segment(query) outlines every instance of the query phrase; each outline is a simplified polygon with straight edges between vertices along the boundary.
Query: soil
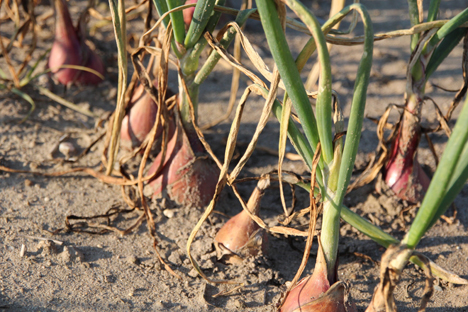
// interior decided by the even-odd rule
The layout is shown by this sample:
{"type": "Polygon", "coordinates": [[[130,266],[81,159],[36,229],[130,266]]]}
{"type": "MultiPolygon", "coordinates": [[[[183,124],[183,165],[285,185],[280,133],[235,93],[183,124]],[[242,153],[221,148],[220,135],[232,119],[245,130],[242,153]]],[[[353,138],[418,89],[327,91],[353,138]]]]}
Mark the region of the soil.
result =
{"type": "MultiPolygon", "coordinates": [[[[65,218],[70,215],[89,216],[102,214],[112,207],[127,209],[119,187],[103,183],[92,177],[77,173],[56,177],[0,172],[0,311],[197,311],[274,311],[286,283],[292,279],[299,266],[305,242],[304,238],[269,235],[269,254],[247,259],[240,265],[230,266],[217,261],[212,239],[227,218],[242,210],[232,191],[225,189],[213,215],[203,225],[192,247],[192,252],[209,278],[242,282],[245,286],[227,295],[213,296],[234,289],[232,284],[210,285],[195,273],[186,255],[186,240],[202,214],[202,210],[177,206],[169,201],[148,198],[157,224],[158,250],[169,265],[183,280],[177,279],[164,269],[157,257],[145,223],[124,237],[114,232],[97,235],[82,233],[50,233],[65,226],[65,218]]],[[[26,121],[21,123],[31,106],[17,96],[0,90],[0,164],[9,168],[53,172],[84,165],[99,170],[103,144],[101,140],[78,162],[65,162],[65,155],[54,150],[63,134],[80,153],[106,130],[94,120],[42,97],[32,85],[22,89],[35,100],[37,108],[26,121]]],[[[351,295],[360,311],[365,311],[379,278],[379,261],[385,249],[344,223],[341,229],[339,279],[348,283],[351,295]]],[[[402,104],[407,62],[410,54],[408,36],[376,42],[366,113],[368,117],[379,118],[390,103],[402,104]]],[[[452,225],[440,219],[422,240],[417,249],[440,265],[468,279],[468,186],[454,200],[458,213],[452,225]]],[[[57,94],[102,116],[114,109],[117,80],[116,50],[111,26],[107,25],[97,31],[92,40],[107,66],[107,80],[98,87],[52,87],[57,94]]],[[[402,238],[416,209],[412,209],[398,217],[405,204],[378,194],[373,184],[351,192],[344,203],[398,238],[402,238]]],[[[206,124],[224,114],[229,97],[230,68],[222,61],[200,92],[200,124],[206,124]]],[[[333,85],[348,117],[356,69],[362,53],[361,47],[334,46],[332,51],[333,85]]],[[[406,1],[362,1],[370,12],[376,33],[409,27],[406,1]]],[[[416,311],[424,288],[424,273],[413,265],[408,265],[394,293],[399,311],[416,311]]],[[[427,311],[468,311],[468,286],[455,285],[437,280],[427,311]]],[[[441,66],[431,81],[435,84],[455,90],[462,85],[461,66],[462,49],[459,45],[441,66]]],[[[251,137],[261,112],[263,99],[252,97],[246,105],[239,135],[238,159],[251,137]]],[[[365,119],[356,169],[362,171],[377,146],[376,125],[365,119]]],[[[277,157],[256,149],[240,177],[258,176],[277,168],[277,157]]],[[[277,183],[273,183],[262,201],[261,216],[268,225],[275,225],[282,212],[277,183]]],[[[204,132],[207,140],[221,160],[224,156],[224,147],[232,118],[204,132]]],[[[247,36],[271,66],[272,62],[259,22],[251,21],[246,28],[247,36]]],[[[32,59],[37,59],[53,42],[53,17],[41,23],[40,41],[32,59]]],[[[272,116],[260,138],[259,145],[277,149],[278,122],[272,116]]],[[[427,94],[438,103],[444,113],[454,95],[429,85],[427,94]]],[[[122,230],[134,223],[141,213],[137,211],[114,216],[111,223],[122,230]]],[[[464,1],[441,2],[441,17],[449,19],[464,8],[464,1]]],[[[420,145],[419,161],[433,173],[435,167],[428,143],[424,138],[420,145]]],[[[424,125],[433,127],[438,123],[432,104],[423,108],[424,125]]],[[[307,37],[289,30],[291,48],[296,55],[307,37]]],[[[442,153],[447,137],[442,132],[430,135],[438,154],[442,153]]],[[[303,162],[287,160],[284,168],[308,176],[303,162]]],[[[239,183],[239,190],[246,201],[255,186],[254,182],[239,183]]],[[[297,189],[297,209],[308,207],[308,194],[297,189]]],[[[319,16],[325,18],[328,6],[320,1],[313,4],[319,16]]],[[[130,32],[140,34],[142,21],[137,19],[129,21],[130,32]]],[[[74,19],[85,4],[78,1],[70,1],[74,19]]],[[[316,240],[305,273],[309,274],[313,268],[317,245],[316,240]]],[[[1,36],[11,36],[13,29],[10,23],[1,28],[1,36]]],[[[305,229],[308,223],[307,217],[293,223],[296,228],[305,229]]],[[[42,13],[52,11],[50,7],[41,5],[37,9],[42,13]]],[[[177,81],[172,70],[170,86],[175,89],[177,81]]],[[[38,79],[35,85],[48,86],[47,79],[38,79]]],[[[21,53],[16,51],[13,60],[21,60],[21,53]]],[[[4,61],[0,59],[1,67],[7,72],[4,61]]],[[[287,198],[290,203],[291,195],[288,190],[287,198]]],[[[247,85],[243,79],[241,89],[247,85]]]]}

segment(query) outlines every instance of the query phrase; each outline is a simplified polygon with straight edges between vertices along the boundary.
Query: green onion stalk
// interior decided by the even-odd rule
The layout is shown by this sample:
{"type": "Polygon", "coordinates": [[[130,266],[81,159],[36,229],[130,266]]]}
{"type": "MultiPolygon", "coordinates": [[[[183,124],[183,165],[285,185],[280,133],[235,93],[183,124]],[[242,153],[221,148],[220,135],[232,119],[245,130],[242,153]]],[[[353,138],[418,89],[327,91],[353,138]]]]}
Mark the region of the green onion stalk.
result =
{"type": "Polygon", "coordinates": [[[289,116],[282,116],[283,106],[276,101],[272,110],[282,123],[287,122],[288,137],[312,170],[312,159],[316,156],[317,183],[320,189],[323,214],[319,251],[313,275],[293,284],[282,305],[281,311],[313,311],[319,306],[326,306],[329,311],[355,310],[355,306],[346,297],[344,284],[337,279],[337,254],[339,238],[339,228],[342,203],[351,175],[359,143],[366,99],[366,95],[372,61],[373,43],[373,31],[370,18],[364,6],[360,4],[350,5],[334,16],[321,27],[313,13],[297,0],[285,0],[285,4],[298,16],[313,35],[295,62],[286,41],[278,12],[285,12],[284,8],[276,5],[274,1],[264,0],[257,2],[262,24],[270,49],[287,92],[286,100],[290,100],[299,117],[305,138],[291,121],[289,116]],[[342,119],[332,117],[332,82],[330,61],[324,35],[337,23],[354,10],[361,15],[365,31],[364,51],[361,59],[356,78],[349,122],[345,138],[342,119]],[[315,115],[313,111],[299,73],[307,60],[316,49],[321,71],[319,81],[315,115]],[[334,124],[335,133],[331,132],[334,124]]]}

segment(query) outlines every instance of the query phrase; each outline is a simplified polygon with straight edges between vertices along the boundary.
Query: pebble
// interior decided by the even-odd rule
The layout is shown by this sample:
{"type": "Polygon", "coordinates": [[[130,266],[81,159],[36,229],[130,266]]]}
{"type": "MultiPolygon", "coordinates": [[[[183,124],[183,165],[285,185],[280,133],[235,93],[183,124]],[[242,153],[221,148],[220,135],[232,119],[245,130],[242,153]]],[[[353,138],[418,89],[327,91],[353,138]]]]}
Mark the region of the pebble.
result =
{"type": "Polygon", "coordinates": [[[170,256],[169,255],[168,260],[176,265],[182,265],[182,261],[178,252],[177,251],[173,251],[175,252],[172,252],[170,256]]]}
{"type": "Polygon", "coordinates": [[[165,309],[165,307],[163,303],[161,302],[163,301],[157,301],[153,306],[156,311],[158,311],[162,309],[165,309]]]}
{"type": "Polygon", "coordinates": [[[197,271],[193,268],[188,274],[190,277],[195,278],[199,275],[197,271]]]}
{"type": "Polygon", "coordinates": [[[76,155],[76,151],[77,153],[75,146],[70,142],[61,142],[58,148],[61,153],[67,158],[68,158],[71,156],[72,156],[76,155]]]}
{"type": "Polygon", "coordinates": [[[169,219],[173,218],[175,215],[175,209],[165,209],[163,212],[164,215],[169,219]]]}
{"type": "Polygon", "coordinates": [[[126,258],[126,262],[130,264],[139,265],[140,263],[140,261],[135,255],[131,255],[126,258]]]}
{"type": "Polygon", "coordinates": [[[30,187],[34,185],[34,184],[31,180],[27,179],[25,179],[24,183],[26,187],[30,187]]]}

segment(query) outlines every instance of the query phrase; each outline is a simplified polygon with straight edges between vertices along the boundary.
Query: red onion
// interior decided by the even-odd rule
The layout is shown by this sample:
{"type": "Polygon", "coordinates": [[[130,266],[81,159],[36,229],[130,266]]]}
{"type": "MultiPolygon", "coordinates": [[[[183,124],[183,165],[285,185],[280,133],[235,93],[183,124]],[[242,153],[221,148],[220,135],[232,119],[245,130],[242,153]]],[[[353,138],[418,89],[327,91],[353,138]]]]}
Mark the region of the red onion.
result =
{"type": "Polygon", "coordinates": [[[392,145],[391,153],[384,170],[384,179],[387,184],[399,198],[415,203],[420,202],[423,198],[427,190],[430,183],[430,179],[421,167],[417,159],[417,151],[421,136],[421,130],[418,117],[410,111],[405,109],[395,140],[392,145]]]}
{"type": "MultiPolygon", "coordinates": [[[[249,215],[244,209],[240,213],[233,217],[220,229],[215,238],[215,245],[218,258],[226,257],[226,262],[231,263],[238,263],[242,262],[244,256],[257,255],[261,248],[264,254],[266,251],[266,232],[258,226],[258,225],[249,215]]],[[[265,189],[269,186],[270,182],[269,178],[262,178],[252,193],[246,206],[253,215],[258,216],[259,214],[261,198],[263,197],[265,189]]]]}
{"type": "Polygon", "coordinates": [[[203,147],[197,138],[190,140],[178,119],[175,123],[169,126],[169,139],[166,152],[166,157],[162,160],[162,152],[158,155],[151,166],[148,174],[153,174],[162,162],[161,170],[156,175],[154,179],[150,181],[150,186],[153,190],[153,196],[161,196],[163,191],[166,191],[168,196],[178,204],[195,207],[202,207],[207,205],[213,197],[219,174],[219,170],[215,165],[205,154],[203,147]]]}
{"type": "MultiPolygon", "coordinates": [[[[143,141],[152,128],[156,120],[158,109],[158,105],[153,101],[151,97],[144,89],[144,85],[138,85],[134,90],[127,108],[127,113],[122,122],[121,133],[121,138],[122,146],[129,149],[132,149],[140,146],[143,141]]],[[[167,88],[166,95],[166,100],[175,94],[167,88]]],[[[162,127],[158,127],[156,137],[159,138],[162,132],[162,127]]],[[[157,82],[155,80],[153,83],[156,88],[157,82]]]]}
{"type": "Polygon", "coordinates": [[[50,54],[48,62],[48,66],[59,83],[66,85],[75,83],[85,85],[95,85],[103,81],[100,77],[90,72],[68,68],[58,68],[63,65],[74,65],[86,67],[94,70],[104,75],[105,70],[102,62],[98,55],[85,43],[85,35],[82,30],[74,27],[65,0],[55,0],[56,14],[55,39],[50,54]]]}
{"type": "Polygon", "coordinates": [[[347,295],[344,283],[340,282],[329,281],[327,274],[327,266],[322,248],[320,244],[314,271],[312,275],[304,278],[289,292],[281,308],[280,312],[316,312],[320,311],[327,312],[357,312],[357,308],[347,295]],[[330,287],[331,282],[333,283],[330,287]]]}

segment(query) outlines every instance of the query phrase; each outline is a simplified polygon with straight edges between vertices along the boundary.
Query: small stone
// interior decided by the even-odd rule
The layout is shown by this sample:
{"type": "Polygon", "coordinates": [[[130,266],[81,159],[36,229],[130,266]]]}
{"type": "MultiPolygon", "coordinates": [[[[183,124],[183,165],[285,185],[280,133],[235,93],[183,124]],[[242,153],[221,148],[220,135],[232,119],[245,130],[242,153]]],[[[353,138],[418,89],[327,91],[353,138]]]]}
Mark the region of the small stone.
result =
{"type": "Polygon", "coordinates": [[[175,215],[175,209],[165,209],[163,212],[164,215],[169,219],[173,218],[175,215]]]}
{"type": "Polygon", "coordinates": [[[44,202],[49,202],[50,200],[50,198],[49,197],[45,197],[44,200],[44,202]]]}
{"type": "Polygon", "coordinates": [[[160,310],[165,309],[165,307],[163,303],[161,302],[163,301],[159,301],[155,303],[154,304],[153,306],[156,311],[162,311],[160,310]]]}
{"type": "Polygon", "coordinates": [[[34,184],[31,180],[27,179],[25,179],[24,183],[26,187],[30,187],[34,185],[34,184]]]}
{"type": "Polygon", "coordinates": [[[442,291],[444,290],[438,285],[434,285],[434,289],[437,291],[443,292],[442,291]]]}
{"type": "Polygon", "coordinates": [[[67,159],[72,156],[76,155],[77,150],[76,149],[74,145],[70,142],[61,142],[59,145],[59,150],[65,157],[67,159]]]}
{"type": "Polygon", "coordinates": [[[200,274],[193,268],[188,274],[190,277],[195,278],[200,274]]]}
{"type": "Polygon", "coordinates": [[[168,260],[176,265],[182,265],[182,262],[179,254],[176,250],[175,252],[172,252],[170,256],[169,255],[168,260]]]}
{"type": "Polygon", "coordinates": [[[126,262],[130,264],[139,265],[140,263],[140,261],[135,255],[131,255],[126,258],[126,262]]]}

